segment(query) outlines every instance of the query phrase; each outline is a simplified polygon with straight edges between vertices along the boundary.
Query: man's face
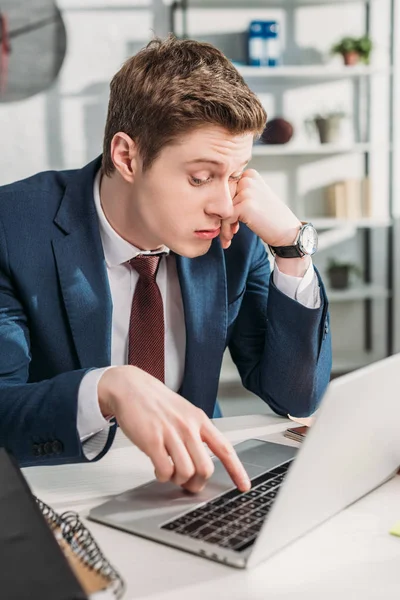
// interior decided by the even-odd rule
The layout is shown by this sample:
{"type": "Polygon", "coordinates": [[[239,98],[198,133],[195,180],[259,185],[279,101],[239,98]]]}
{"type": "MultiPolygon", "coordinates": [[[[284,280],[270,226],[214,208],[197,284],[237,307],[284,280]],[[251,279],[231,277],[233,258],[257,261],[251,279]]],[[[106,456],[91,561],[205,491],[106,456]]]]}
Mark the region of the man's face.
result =
{"type": "Polygon", "coordinates": [[[232,218],[233,210],[232,200],[235,195],[238,181],[251,155],[253,134],[233,135],[218,126],[205,126],[183,136],[173,144],[165,147],[150,168],[144,174],[139,163],[132,189],[134,198],[133,205],[132,222],[134,227],[140,225],[141,246],[152,250],[164,244],[178,254],[187,257],[195,257],[205,254],[210,247],[212,240],[219,235],[221,220],[232,218]]]}

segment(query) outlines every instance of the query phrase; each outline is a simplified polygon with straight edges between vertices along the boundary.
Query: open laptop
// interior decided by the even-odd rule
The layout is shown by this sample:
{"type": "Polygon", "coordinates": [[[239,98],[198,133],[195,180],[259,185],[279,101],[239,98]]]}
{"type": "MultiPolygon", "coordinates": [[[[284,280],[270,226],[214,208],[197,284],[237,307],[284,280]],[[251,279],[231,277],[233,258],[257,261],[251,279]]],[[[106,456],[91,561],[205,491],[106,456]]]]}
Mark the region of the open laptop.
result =
{"type": "Polygon", "coordinates": [[[91,510],[88,518],[225,564],[244,568],[254,566],[340,511],[393,476],[400,464],[400,397],[400,355],[396,355],[330,382],[314,425],[300,449],[260,440],[248,440],[235,447],[252,481],[252,489],[242,494],[233,485],[221,463],[217,460],[214,474],[204,490],[197,495],[191,495],[172,484],[164,484],[154,481],[128,491],[91,510]]]}

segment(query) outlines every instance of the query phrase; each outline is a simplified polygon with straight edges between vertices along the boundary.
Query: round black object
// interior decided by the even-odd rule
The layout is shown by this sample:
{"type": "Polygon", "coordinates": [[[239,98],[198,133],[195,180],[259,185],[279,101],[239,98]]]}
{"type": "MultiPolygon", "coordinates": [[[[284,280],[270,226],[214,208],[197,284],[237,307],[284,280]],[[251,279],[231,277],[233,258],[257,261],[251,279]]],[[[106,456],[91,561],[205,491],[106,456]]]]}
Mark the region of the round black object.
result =
{"type": "Polygon", "coordinates": [[[293,135],[293,126],[286,120],[280,117],[269,120],[261,136],[261,141],[266,144],[284,144],[290,141],[293,135]]]}

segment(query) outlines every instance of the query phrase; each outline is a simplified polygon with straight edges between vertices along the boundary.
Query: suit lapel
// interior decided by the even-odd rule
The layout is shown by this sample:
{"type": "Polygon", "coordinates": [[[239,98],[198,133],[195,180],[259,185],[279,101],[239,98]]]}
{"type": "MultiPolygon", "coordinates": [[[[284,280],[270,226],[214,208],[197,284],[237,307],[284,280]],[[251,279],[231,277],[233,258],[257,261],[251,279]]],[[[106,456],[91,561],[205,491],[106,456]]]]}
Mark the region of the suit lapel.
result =
{"type": "Polygon", "coordinates": [[[184,309],[186,330],[186,352],[184,377],[180,393],[191,402],[205,411],[208,415],[212,415],[218,388],[222,357],[225,347],[227,324],[227,309],[226,276],[223,253],[219,241],[215,241],[206,255],[193,259],[176,256],[178,274],[181,288],[184,309]]]}
{"type": "Polygon", "coordinates": [[[98,159],[76,174],[67,187],[55,221],[58,228],[52,242],[64,304],[81,368],[100,367],[109,365],[111,360],[111,334],[112,304],[103,252],[93,197],[93,181],[100,164],[98,159]]]}

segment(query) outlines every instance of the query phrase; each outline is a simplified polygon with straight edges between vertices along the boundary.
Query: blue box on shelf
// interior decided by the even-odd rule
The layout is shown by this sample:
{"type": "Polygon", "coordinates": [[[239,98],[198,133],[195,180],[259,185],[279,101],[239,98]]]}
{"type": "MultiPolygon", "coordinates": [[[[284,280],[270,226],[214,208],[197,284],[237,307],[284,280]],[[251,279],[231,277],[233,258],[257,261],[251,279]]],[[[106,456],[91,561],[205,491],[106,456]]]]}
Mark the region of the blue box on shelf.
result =
{"type": "Polygon", "coordinates": [[[268,66],[275,66],[279,65],[281,60],[280,53],[279,25],[277,21],[265,21],[263,26],[264,48],[265,64],[268,66]]]}
{"type": "Polygon", "coordinates": [[[250,23],[248,34],[248,61],[250,66],[276,66],[280,64],[279,24],[277,21],[267,21],[255,20],[250,23]]]}

